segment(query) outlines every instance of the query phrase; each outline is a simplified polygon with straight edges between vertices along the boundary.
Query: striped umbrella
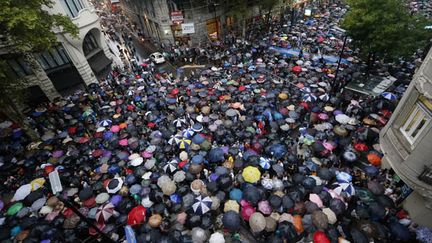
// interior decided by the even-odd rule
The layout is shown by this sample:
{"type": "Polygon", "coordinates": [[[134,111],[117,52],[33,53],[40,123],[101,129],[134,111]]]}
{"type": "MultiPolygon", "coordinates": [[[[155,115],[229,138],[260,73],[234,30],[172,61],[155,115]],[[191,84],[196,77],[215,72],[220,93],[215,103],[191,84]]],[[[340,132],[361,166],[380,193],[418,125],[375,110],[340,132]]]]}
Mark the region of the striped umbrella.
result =
{"type": "Polygon", "coordinates": [[[308,93],[310,94],[306,94],[303,96],[303,100],[307,102],[315,102],[317,99],[317,97],[312,94],[308,93]]]}
{"type": "Polygon", "coordinates": [[[96,221],[100,223],[105,222],[114,214],[114,210],[115,206],[111,203],[107,203],[107,204],[102,205],[97,209],[95,217],[96,221]]]}
{"type": "Polygon", "coordinates": [[[194,134],[194,130],[190,128],[183,130],[182,135],[185,139],[186,138],[191,139],[192,138],[194,134]]]}
{"type": "Polygon", "coordinates": [[[104,120],[99,121],[97,125],[100,127],[107,127],[112,125],[112,120],[108,119],[104,119],[104,120]]]}
{"type": "Polygon", "coordinates": [[[202,196],[199,196],[195,198],[194,203],[192,206],[193,210],[196,214],[202,215],[206,213],[211,210],[210,209],[212,204],[212,199],[209,197],[208,196],[203,198],[202,196]]]}
{"type": "Polygon", "coordinates": [[[184,138],[180,139],[177,143],[177,144],[181,150],[182,149],[188,150],[191,143],[191,140],[189,139],[184,138]]]}
{"type": "Polygon", "coordinates": [[[175,119],[173,122],[173,123],[177,128],[182,127],[185,123],[186,125],[186,120],[183,118],[177,118],[179,119],[175,119]]]}
{"type": "Polygon", "coordinates": [[[260,166],[264,169],[266,170],[270,168],[271,166],[271,160],[267,158],[261,157],[260,158],[260,166]]]}
{"type": "Polygon", "coordinates": [[[397,100],[397,96],[394,94],[390,92],[383,92],[381,95],[382,97],[386,99],[391,101],[395,101],[397,100]]]}
{"type": "Polygon", "coordinates": [[[172,145],[174,144],[178,144],[182,138],[182,136],[178,134],[174,134],[176,135],[172,135],[168,141],[168,144],[172,145]]]}
{"type": "Polygon", "coordinates": [[[319,98],[321,100],[325,102],[327,102],[330,98],[328,94],[322,94],[324,95],[320,95],[319,98]]]}
{"type": "Polygon", "coordinates": [[[173,159],[168,162],[167,162],[163,168],[165,172],[171,174],[175,172],[176,170],[177,172],[178,165],[178,161],[175,159],[173,159]]]}
{"type": "Polygon", "coordinates": [[[351,184],[353,183],[343,182],[341,183],[334,183],[333,185],[337,186],[332,190],[335,192],[339,195],[343,194],[341,193],[345,193],[349,196],[351,196],[355,194],[355,190],[353,185],[351,184]]]}

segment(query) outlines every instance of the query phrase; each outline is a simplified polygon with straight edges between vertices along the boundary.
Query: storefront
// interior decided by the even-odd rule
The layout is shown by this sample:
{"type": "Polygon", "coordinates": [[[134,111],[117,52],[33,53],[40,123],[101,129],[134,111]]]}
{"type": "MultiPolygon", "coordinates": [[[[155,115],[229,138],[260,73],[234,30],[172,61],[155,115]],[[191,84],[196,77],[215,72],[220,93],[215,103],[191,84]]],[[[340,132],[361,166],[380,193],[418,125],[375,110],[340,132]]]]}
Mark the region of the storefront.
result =
{"type": "Polygon", "coordinates": [[[210,39],[213,40],[217,40],[218,38],[218,34],[220,33],[220,29],[219,26],[220,26],[219,22],[219,18],[213,18],[206,21],[206,25],[207,33],[210,39]]]}

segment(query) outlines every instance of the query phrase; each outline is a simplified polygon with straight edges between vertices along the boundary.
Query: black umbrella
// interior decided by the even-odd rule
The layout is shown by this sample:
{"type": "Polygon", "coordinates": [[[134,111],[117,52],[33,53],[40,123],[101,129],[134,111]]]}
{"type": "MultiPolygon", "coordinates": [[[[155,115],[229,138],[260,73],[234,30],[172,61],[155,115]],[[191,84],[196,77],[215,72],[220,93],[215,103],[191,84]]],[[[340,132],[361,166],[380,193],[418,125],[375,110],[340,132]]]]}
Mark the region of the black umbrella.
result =
{"type": "Polygon", "coordinates": [[[294,202],[288,195],[284,195],[282,198],[282,205],[285,210],[286,210],[290,209],[294,207],[294,202]]]}
{"type": "Polygon", "coordinates": [[[377,196],[375,200],[380,204],[385,207],[388,208],[394,208],[395,206],[394,202],[389,196],[385,195],[380,195],[378,196],[377,196]]]}
{"type": "Polygon", "coordinates": [[[334,198],[330,200],[330,209],[337,215],[343,214],[346,209],[346,206],[344,202],[339,199],[335,198],[334,198]]]}
{"type": "Polygon", "coordinates": [[[225,228],[232,232],[234,232],[236,231],[240,228],[241,224],[241,219],[239,215],[239,214],[234,211],[229,211],[223,214],[222,222],[225,228]]]}
{"type": "Polygon", "coordinates": [[[247,201],[255,205],[259,202],[261,198],[259,190],[254,186],[252,185],[248,185],[243,191],[243,198],[247,201]]]}

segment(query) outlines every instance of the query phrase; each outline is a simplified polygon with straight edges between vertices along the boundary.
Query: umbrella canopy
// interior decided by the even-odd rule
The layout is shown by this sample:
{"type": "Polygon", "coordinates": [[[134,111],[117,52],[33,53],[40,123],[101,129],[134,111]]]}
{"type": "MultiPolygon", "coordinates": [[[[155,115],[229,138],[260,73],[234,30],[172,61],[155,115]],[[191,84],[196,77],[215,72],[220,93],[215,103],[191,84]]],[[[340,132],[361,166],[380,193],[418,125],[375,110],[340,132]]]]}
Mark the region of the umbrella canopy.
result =
{"type": "Polygon", "coordinates": [[[201,215],[207,213],[211,208],[212,200],[209,196],[205,197],[199,196],[195,198],[194,203],[192,206],[194,212],[197,214],[201,215]]]}
{"type": "Polygon", "coordinates": [[[338,183],[332,184],[336,187],[332,190],[335,192],[339,195],[342,195],[340,194],[344,193],[348,196],[351,196],[355,194],[355,190],[353,185],[351,183],[343,182],[342,183],[338,183]]]}
{"type": "Polygon", "coordinates": [[[260,163],[259,163],[262,169],[263,168],[264,170],[268,170],[271,166],[271,160],[267,158],[261,157],[260,158],[260,163]]]}
{"type": "Polygon", "coordinates": [[[222,218],[222,220],[223,226],[231,232],[235,232],[236,231],[240,228],[241,224],[241,220],[239,214],[233,211],[228,211],[226,212],[225,212],[222,218]]]}
{"type": "Polygon", "coordinates": [[[242,173],[243,179],[247,182],[251,183],[255,183],[260,180],[261,176],[261,173],[258,168],[251,166],[249,166],[245,168],[242,173]]]}
{"type": "Polygon", "coordinates": [[[32,190],[32,185],[30,184],[26,184],[24,185],[23,185],[17,189],[12,199],[14,201],[20,201],[22,200],[30,194],[32,190]]]}
{"type": "Polygon", "coordinates": [[[99,206],[96,212],[95,218],[97,222],[101,223],[103,222],[107,222],[110,217],[113,216],[115,207],[112,203],[109,203],[99,206]]]}
{"type": "Polygon", "coordinates": [[[167,162],[163,168],[166,173],[173,174],[176,170],[177,172],[178,165],[178,161],[175,159],[173,159],[168,162],[167,162]]]}
{"type": "Polygon", "coordinates": [[[140,224],[145,221],[146,213],[146,209],[143,205],[139,205],[135,207],[128,213],[127,222],[127,224],[132,226],[140,224]]]}
{"type": "Polygon", "coordinates": [[[381,95],[382,97],[386,99],[391,101],[395,101],[397,100],[397,96],[394,94],[390,92],[383,92],[381,95]]]}
{"type": "Polygon", "coordinates": [[[106,187],[107,192],[111,194],[114,194],[118,192],[122,188],[123,184],[123,179],[119,177],[118,177],[111,180],[106,187]]]}
{"type": "Polygon", "coordinates": [[[179,140],[178,140],[177,144],[180,149],[188,150],[190,145],[191,145],[192,141],[189,139],[183,138],[179,140]]]}

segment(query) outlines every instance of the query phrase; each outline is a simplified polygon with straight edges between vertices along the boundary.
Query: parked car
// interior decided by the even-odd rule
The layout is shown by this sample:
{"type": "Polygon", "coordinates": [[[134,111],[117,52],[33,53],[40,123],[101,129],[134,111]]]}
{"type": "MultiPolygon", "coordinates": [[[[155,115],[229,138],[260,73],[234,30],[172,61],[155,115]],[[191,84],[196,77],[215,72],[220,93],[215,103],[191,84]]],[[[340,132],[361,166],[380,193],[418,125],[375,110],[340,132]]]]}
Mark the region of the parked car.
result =
{"type": "Polygon", "coordinates": [[[159,52],[154,52],[156,53],[152,53],[150,56],[150,58],[154,63],[158,64],[161,64],[165,62],[165,59],[163,55],[159,52]]]}

